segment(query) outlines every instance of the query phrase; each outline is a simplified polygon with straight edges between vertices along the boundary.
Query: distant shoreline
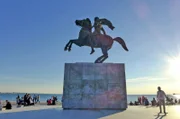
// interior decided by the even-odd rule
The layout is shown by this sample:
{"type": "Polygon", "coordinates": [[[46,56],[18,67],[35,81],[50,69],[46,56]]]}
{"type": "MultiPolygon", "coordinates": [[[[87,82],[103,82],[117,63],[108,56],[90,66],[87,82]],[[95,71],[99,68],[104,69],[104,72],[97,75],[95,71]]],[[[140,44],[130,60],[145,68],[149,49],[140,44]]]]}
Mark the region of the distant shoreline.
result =
{"type": "Polygon", "coordinates": [[[56,93],[58,94],[54,93],[36,93],[24,92],[26,93],[22,92],[0,92],[0,94],[27,94],[25,93],[32,94],[45,94],[56,95],[63,94],[61,93],[56,93]]]}
{"type": "MultiPolygon", "coordinates": [[[[57,93],[59,94],[55,93],[27,93],[29,94],[38,94],[36,95],[40,94],[53,95],[61,95],[64,93],[57,93]]],[[[22,92],[0,92],[0,94],[27,94],[23,92],[22,92]]],[[[155,94],[126,94],[132,96],[136,95],[134,96],[139,95],[144,95],[142,96],[151,95],[157,95],[155,94]]],[[[173,93],[171,94],[166,94],[169,95],[180,95],[180,93],[173,93]]]]}

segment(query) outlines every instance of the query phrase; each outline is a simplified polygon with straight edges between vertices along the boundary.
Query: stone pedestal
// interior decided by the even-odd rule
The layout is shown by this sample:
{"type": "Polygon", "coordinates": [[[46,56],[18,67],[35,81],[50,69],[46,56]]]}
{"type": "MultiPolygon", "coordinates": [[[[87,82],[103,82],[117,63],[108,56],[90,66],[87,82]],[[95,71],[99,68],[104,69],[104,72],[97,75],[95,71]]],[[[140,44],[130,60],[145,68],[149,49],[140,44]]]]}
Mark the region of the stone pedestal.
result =
{"type": "Polygon", "coordinates": [[[127,100],[126,87],[125,72],[125,68],[124,64],[114,63],[66,63],[65,66],[64,78],[63,97],[63,101],[62,105],[63,109],[122,109],[122,110],[127,108],[127,100]]]}

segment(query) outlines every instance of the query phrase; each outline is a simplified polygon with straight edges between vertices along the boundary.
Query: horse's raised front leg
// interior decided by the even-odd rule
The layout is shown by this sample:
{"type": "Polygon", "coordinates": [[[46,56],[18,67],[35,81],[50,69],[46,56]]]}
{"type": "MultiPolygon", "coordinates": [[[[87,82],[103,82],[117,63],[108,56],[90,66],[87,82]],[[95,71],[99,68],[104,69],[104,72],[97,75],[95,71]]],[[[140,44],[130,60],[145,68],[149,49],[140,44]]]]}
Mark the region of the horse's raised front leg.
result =
{"type": "Polygon", "coordinates": [[[72,40],[70,40],[70,44],[68,48],[68,51],[71,51],[71,48],[73,43],[80,47],[84,45],[83,44],[82,40],[76,39],[72,40]]]}
{"type": "Polygon", "coordinates": [[[69,46],[71,42],[71,39],[66,45],[64,49],[65,51],[69,49],[69,46]]]}

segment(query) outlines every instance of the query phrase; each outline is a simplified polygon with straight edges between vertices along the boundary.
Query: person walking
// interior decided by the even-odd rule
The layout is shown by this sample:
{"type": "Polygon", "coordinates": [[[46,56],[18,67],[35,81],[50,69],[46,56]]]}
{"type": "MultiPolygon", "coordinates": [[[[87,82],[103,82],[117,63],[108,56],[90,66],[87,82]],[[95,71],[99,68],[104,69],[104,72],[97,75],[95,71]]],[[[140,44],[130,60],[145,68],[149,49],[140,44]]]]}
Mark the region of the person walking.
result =
{"type": "Polygon", "coordinates": [[[158,101],[159,105],[160,112],[158,113],[162,113],[162,108],[161,107],[163,104],[163,108],[164,114],[167,114],[165,105],[165,101],[166,97],[167,97],[165,92],[162,90],[161,91],[161,87],[158,87],[157,96],[158,101]]]}

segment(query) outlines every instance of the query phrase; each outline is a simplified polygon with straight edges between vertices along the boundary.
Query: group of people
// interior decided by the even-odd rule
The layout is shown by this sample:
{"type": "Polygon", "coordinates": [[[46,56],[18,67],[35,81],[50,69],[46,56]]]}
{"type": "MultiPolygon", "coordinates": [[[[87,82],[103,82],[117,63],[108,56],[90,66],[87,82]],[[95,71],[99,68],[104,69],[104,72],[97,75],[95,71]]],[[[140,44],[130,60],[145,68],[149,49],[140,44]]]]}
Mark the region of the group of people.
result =
{"type": "MultiPolygon", "coordinates": [[[[157,101],[154,97],[152,101],[151,100],[151,105],[154,106],[159,106],[159,108],[160,112],[158,113],[162,113],[162,107],[160,106],[164,106],[163,107],[164,114],[168,113],[166,111],[166,106],[165,108],[166,103],[169,104],[180,104],[180,98],[178,101],[177,99],[173,100],[173,98],[169,98],[163,90],[161,90],[161,87],[156,88],[158,89],[157,94],[157,101]]],[[[128,104],[131,105],[143,105],[147,106],[150,105],[150,104],[147,98],[143,96],[141,97],[139,97],[137,102],[136,100],[133,104],[132,101],[128,104]]]]}
{"type": "Polygon", "coordinates": [[[178,100],[179,99],[175,99],[167,97],[167,104],[170,105],[180,104],[180,99],[178,100]]]}
{"type": "Polygon", "coordinates": [[[40,96],[38,95],[34,95],[33,97],[29,94],[26,93],[23,97],[20,98],[19,94],[16,99],[17,105],[21,106],[22,105],[26,106],[33,105],[39,102],[40,104],[40,96]]]}
{"type": "MultiPolygon", "coordinates": [[[[16,101],[17,107],[21,107],[22,105],[25,106],[35,105],[36,103],[40,103],[40,96],[38,95],[34,95],[33,97],[29,94],[26,93],[24,96],[20,97],[19,94],[16,98],[16,101]]],[[[10,101],[6,100],[6,104],[4,106],[1,101],[0,99],[0,112],[3,108],[7,110],[8,110],[12,109],[12,105],[10,101]]],[[[56,105],[58,100],[57,96],[52,96],[52,98],[47,100],[47,105],[56,105]]]]}
{"type": "Polygon", "coordinates": [[[148,98],[144,96],[140,97],[138,97],[138,101],[135,101],[133,104],[132,100],[129,105],[143,105],[147,106],[150,105],[148,98]]]}
{"type": "Polygon", "coordinates": [[[57,99],[58,101],[57,96],[53,96],[52,98],[47,100],[47,105],[56,105],[57,99]]]}

